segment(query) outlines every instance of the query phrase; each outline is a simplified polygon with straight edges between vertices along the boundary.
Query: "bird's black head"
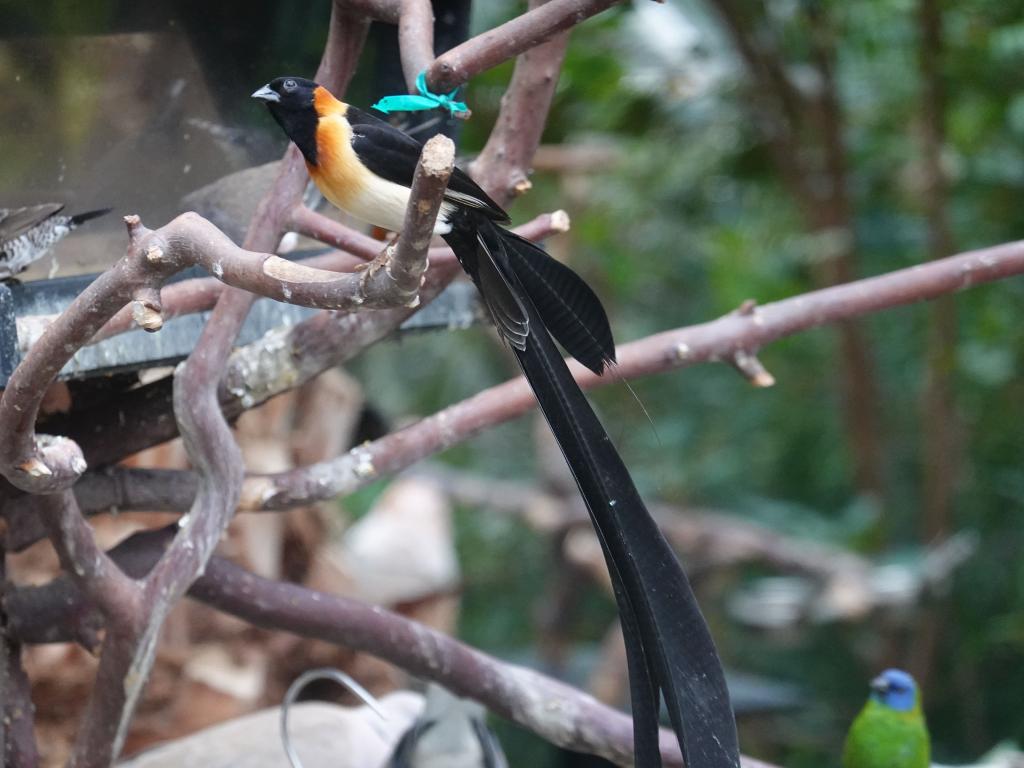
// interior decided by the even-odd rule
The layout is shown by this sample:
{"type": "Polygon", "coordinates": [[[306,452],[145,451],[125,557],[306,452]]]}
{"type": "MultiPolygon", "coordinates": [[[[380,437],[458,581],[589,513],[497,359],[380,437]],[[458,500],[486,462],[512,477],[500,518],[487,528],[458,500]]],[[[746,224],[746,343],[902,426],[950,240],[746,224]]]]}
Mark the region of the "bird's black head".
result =
{"type": "Polygon", "coordinates": [[[285,76],[274,79],[253,93],[253,98],[265,101],[272,115],[288,136],[298,147],[308,163],[317,165],[316,127],[319,119],[316,107],[317,90],[324,90],[316,83],[305,78],[285,76]]]}
{"type": "Polygon", "coordinates": [[[315,91],[319,86],[313,81],[304,78],[284,76],[274,79],[253,93],[252,97],[267,102],[272,112],[288,112],[314,109],[315,91]]]}

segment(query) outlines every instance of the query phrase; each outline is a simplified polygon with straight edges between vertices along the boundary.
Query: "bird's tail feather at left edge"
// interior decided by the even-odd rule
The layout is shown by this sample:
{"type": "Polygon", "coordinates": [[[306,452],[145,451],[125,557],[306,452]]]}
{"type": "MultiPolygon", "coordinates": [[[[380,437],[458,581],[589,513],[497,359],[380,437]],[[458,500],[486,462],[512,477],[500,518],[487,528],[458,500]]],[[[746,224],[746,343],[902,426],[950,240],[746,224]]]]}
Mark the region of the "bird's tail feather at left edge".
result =
{"type": "Polygon", "coordinates": [[[70,226],[73,228],[79,226],[85,222],[104,215],[111,212],[112,208],[103,208],[74,215],[70,217],[70,226]]]}
{"type": "Polygon", "coordinates": [[[626,642],[633,707],[636,765],[644,768],[661,766],[658,738],[659,693],[663,697],[688,768],[738,768],[739,756],[735,723],[718,654],[705,621],[678,560],[639,496],[625,465],[546,330],[547,325],[567,350],[598,373],[615,354],[603,307],[583,280],[548,257],[543,251],[490,222],[474,220],[475,238],[457,225],[446,239],[479,287],[486,283],[492,291],[481,290],[487,305],[501,304],[500,331],[517,306],[524,314],[514,327],[528,329],[523,343],[509,342],[574,476],[590,514],[609,567],[626,642]],[[494,297],[495,284],[507,289],[509,295],[494,297]],[[598,317],[597,327],[587,324],[598,317]]]}

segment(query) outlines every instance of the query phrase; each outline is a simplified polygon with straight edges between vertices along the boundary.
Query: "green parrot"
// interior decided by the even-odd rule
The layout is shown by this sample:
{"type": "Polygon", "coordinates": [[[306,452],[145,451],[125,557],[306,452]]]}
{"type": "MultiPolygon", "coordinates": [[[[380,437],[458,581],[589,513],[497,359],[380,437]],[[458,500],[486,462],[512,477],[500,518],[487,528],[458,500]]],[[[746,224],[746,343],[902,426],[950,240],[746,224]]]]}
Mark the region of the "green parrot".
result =
{"type": "Polygon", "coordinates": [[[843,768],[927,768],[930,764],[930,740],[922,710],[919,691],[913,678],[907,672],[889,668],[871,682],[872,691],[867,702],[852,724],[846,739],[842,762],[843,768]]]}

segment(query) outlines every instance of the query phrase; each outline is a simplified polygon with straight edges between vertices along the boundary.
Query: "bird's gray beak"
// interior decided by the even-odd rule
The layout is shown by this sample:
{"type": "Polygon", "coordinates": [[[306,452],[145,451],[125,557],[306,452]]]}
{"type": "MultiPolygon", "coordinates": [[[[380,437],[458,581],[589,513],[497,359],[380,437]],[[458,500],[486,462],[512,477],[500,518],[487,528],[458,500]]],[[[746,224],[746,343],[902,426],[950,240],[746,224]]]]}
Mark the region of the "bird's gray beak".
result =
{"type": "Polygon", "coordinates": [[[270,88],[269,84],[262,87],[250,95],[252,98],[262,100],[268,102],[280,102],[280,95],[270,88]]]}
{"type": "Polygon", "coordinates": [[[889,681],[883,676],[879,676],[872,680],[870,684],[871,690],[880,695],[885,694],[889,689],[889,681]]]}

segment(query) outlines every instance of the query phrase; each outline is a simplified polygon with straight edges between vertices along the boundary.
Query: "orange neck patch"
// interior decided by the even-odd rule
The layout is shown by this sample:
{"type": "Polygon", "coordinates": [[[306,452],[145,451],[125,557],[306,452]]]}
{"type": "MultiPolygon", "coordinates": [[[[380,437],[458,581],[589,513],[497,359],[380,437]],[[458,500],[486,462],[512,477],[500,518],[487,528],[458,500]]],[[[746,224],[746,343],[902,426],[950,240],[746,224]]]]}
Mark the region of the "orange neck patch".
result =
{"type": "Polygon", "coordinates": [[[314,109],[319,117],[325,117],[334,115],[343,116],[347,113],[347,105],[334,97],[327,89],[322,86],[318,86],[314,91],[314,109]]]}

